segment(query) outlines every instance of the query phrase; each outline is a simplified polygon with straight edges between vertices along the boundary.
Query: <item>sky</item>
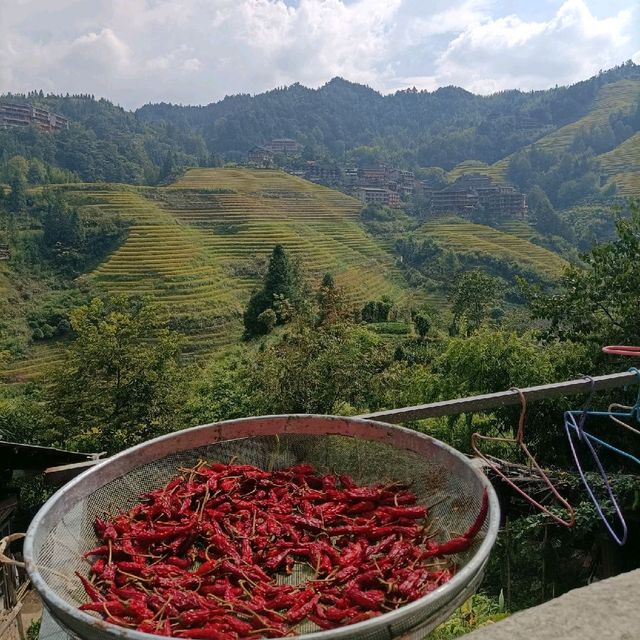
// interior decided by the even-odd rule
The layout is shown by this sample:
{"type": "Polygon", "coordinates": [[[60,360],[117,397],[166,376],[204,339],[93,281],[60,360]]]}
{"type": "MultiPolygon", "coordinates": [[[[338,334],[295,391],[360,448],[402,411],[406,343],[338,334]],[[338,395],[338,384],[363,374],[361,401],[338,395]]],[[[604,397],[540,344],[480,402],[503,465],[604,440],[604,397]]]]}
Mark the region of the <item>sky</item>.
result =
{"type": "Polygon", "coordinates": [[[640,64],[640,2],[633,0],[0,0],[0,92],[24,92],[35,89],[56,93],[88,93],[107,98],[129,109],[159,101],[187,104],[206,104],[236,93],[258,93],[297,82],[316,88],[337,75],[387,93],[409,87],[431,90],[453,84],[483,95],[509,88],[540,89],[576,82],[630,59],[640,64]]]}

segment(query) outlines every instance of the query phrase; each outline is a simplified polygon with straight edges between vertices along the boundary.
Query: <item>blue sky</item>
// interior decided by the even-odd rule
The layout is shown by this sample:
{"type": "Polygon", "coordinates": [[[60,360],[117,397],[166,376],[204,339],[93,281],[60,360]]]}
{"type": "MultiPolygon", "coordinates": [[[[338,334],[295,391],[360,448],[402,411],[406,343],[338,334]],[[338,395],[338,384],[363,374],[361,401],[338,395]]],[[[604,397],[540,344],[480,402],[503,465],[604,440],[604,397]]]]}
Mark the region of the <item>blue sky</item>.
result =
{"type": "Polygon", "coordinates": [[[337,75],[387,92],[412,86],[430,90],[451,83],[482,94],[509,88],[538,89],[575,82],[631,58],[640,63],[640,4],[631,0],[223,0],[0,0],[0,92],[42,89],[46,91],[92,93],[132,108],[150,101],[204,104],[238,92],[254,93],[297,82],[316,88],[337,75]]]}

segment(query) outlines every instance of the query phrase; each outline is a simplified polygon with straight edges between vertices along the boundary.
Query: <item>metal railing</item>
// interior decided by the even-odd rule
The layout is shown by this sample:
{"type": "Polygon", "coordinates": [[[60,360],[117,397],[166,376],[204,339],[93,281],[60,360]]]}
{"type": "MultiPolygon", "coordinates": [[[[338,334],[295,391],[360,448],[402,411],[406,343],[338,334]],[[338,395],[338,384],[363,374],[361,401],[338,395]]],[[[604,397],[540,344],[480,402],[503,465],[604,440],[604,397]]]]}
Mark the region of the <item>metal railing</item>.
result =
{"type": "MultiPolygon", "coordinates": [[[[469,412],[481,412],[508,405],[517,405],[521,403],[518,391],[512,389],[506,391],[469,397],[452,399],[433,403],[364,414],[358,417],[383,421],[396,424],[411,420],[446,416],[469,412]]],[[[587,393],[592,390],[599,391],[626,386],[639,380],[638,374],[634,371],[626,371],[619,373],[578,379],[519,389],[524,393],[527,402],[555,397],[587,393]]]]}

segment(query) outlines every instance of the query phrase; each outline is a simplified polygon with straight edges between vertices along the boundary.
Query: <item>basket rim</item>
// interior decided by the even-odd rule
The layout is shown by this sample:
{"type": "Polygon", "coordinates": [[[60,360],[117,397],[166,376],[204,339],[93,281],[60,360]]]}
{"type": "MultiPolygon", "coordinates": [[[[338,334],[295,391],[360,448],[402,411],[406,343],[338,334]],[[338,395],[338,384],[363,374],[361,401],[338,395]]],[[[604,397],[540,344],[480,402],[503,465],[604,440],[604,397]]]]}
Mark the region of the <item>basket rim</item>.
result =
{"type": "Polygon", "coordinates": [[[160,640],[167,637],[133,630],[106,622],[87,613],[70,604],[51,589],[40,572],[34,558],[34,542],[38,529],[50,510],[57,506],[69,492],[95,474],[121,460],[129,458],[153,444],[169,442],[180,435],[212,431],[216,428],[273,420],[300,421],[308,420],[339,421],[390,432],[401,433],[408,437],[426,440],[459,460],[470,469],[488,493],[489,503],[487,532],[479,547],[469,561],[448,581],[430,593],[399,608],[367,620],[329,630],[318,631],[294,636],[302,640],[345,640],[353,635],[373,630],[377,627],[390,627],[440,599],[443,594],[450,593],[453,597],[475,574],[482,571],[497,537],[500,520],[499,502],[494,488],[480,468],[472,464],[469,458],[451,446],[426,434],[408,428],[379,421],[356,417],[315,414],[277,414],[248,417],[200,425],[166,434],[121,451],[84,472],[59,489],[38,511],[29,525],[23,547],[26,569],[34,586],[55,619],[58,610],[77,622],[127,640],[160,640]]]}

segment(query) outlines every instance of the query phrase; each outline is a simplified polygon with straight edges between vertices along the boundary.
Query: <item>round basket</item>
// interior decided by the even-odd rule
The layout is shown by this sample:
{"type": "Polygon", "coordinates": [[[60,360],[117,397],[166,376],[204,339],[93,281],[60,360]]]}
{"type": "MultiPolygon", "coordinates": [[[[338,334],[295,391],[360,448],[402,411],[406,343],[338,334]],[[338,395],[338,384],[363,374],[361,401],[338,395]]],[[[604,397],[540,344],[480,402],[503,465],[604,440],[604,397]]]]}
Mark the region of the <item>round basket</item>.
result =
{"type": "Polygon", "coordinates": [[[484,490],[488,490],[489,510],[484,524],[469,550],[455,557],[459,569],[451,580],[427,595],[396,610],[362,622],[323,632],[309,622],[301,630],[301,640],[390,640],[396,638],[421,638],[446,618],[477,588],[499,529],[499,509],[496,495],[486,477],[462,454],[435,439],[409,429],[361,419],[310,415],[292,415],[249,418],[201,426],[163,436],[111,457],[65,485],[42,508],[31,522],[23,548],[27,570],[50,615],[70,634],[82,640],[157,640],[161,637],[112,625],[77,608],[87,599],[74,571],[86,575],[89,567],[81,555],[97,544],[93,526],[95,517],[110,509],[130,509],[143,493],[162,486],[181,467],[192,466],[201,460],[227,463],[232,460],[270,470],[308,462],[324,473],[349,474],[360,485],[391,481],[409,482],[421,505],[427,506],[438,525],[438,537],[445,541],[470,527],[480,509],[484,490]]]}

